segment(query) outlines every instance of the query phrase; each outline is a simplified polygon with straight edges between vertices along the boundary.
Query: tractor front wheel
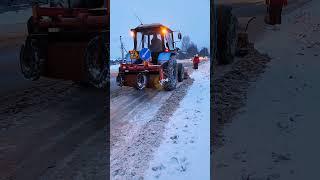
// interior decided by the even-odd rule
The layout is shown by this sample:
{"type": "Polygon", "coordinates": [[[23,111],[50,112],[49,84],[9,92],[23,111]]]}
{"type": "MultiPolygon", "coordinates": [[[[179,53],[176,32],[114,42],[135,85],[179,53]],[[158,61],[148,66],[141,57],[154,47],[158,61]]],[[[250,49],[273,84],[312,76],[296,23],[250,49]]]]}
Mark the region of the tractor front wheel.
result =
{"type": "Polygon", "coordinates": [[[88,43],[85,54],[85,68],[87,76],[87,80],[94,86],[98,88],[106,88],[109,78],[109,66],[107,60],[107,56],[109,56],[109,51],[108,51],[105,39],[101,36],[98,36],[94,38],[88,43]]]}
{"type": "Polygon", "coordinates": [[[122,87],[123,85],[124,87],[124,75],[121,73],[120,72],[117,76],[116,81],[118,86],[122,87]]]}
{"type": "Polygon", "coordinates": [[[21,71],[25,78],[31,80],[38,80],[40,77],[40,62],[37,49],[32,41],[32,39],[28,38],[27,39],[24,45],[21,46],[20,55],[20,65],[21,71]]]}
{"type": "Polygon", "coordinates": [[[135,88],[138,90],[142,90],[146,87],[147,83],[147,78],[146,74],[142,73],[139,73],[137,76],[136,80],[136,84],[135,88]]]}

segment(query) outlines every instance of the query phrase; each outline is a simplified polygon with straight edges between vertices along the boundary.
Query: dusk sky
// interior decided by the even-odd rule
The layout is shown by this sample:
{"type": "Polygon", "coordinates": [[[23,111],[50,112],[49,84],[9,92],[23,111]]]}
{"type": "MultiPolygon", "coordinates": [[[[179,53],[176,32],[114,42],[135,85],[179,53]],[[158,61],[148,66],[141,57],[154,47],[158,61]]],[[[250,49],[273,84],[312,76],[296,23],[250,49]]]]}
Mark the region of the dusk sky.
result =
{"type": "MultiPolygon", "coordinates": [[[[111,20],[111,31],[110,38],[111,58],[114,59],[121,57],[120,44],[119,36],[122,36],[125,47],[128,51],[134,47],[129,33],[131,28],[134,28],[140,24],[139,20],[136,17],[137,14],[144,24],[155,23],[161,23],[168,26],[173,30],[180,30],[183,35],[188,35],[193,42],[196,43],[199,49],[203,47],[210,47],[210,0],[160,0],[162,1],[154,0],[111,0],[110,16],[111,20]]],[[[177,43],[178,47],[180,47],[181,43],[177,43]]]]}

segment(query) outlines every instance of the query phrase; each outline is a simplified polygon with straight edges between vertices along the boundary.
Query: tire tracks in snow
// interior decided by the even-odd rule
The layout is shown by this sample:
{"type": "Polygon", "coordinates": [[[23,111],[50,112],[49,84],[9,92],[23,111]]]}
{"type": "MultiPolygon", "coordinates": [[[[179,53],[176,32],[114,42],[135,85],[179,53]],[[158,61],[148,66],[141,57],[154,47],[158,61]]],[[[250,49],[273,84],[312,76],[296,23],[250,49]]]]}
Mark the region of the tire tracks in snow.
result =
{"type": "MultiPolygon", "coordinates": [[[[118,146],[111,144],[115,149],[111,148],[111,175],[112,179],[121,179],[125,178],[130,179],[135,179],[142,177],[144,172],[148,168],[148,164],[151,158],[155,148],[159,147],[162,139],[162,136],[164,132],[166,123],[168,122],[169,118],[174,112],[178,106],[180,102],[186,94],[189,86],[192,84],[193,80],[189,78],[179,85],[161,105],[155,116],[151,117],[149,121],[147,122],[140,128],[134,132],[134,135],[125,146],[118,146]]],[[[112,141],[119,141],[120,144],[122,140],[119,139],[115,140],[111,137],[112,141]]],[[[133,130],[130,127],[126,130],[133,130]]],[[[117,131],[115,128],[110,131],[117,131]]],[[[114,134],[115,138],[119,134],[114,134]]],[[[157,92],[160,93],[167,93],[165,92],[157,92]]],[[[147,117],[150,114],[146,114],[147,117]]]]}
{"type": "MultiPolygon", "coordinates": [[[[100,148],[106,143],[100,139],[91,144],[93,148],[87,151],[82,151],[86,147],[85,142],[97,133],[104,131],[106,121],[104,112],[105,106],[103,99],[106,96],[104,92],[89,88],[81,88],[71,83],[44,81],[39,81],[39,84],[27,89],[13,93],[2,98],[5,103],[0,108],[0,120],[2,127],[0,134],[0,141],[2,146],[0,159],[1,179],[11,178],[12,179],[38,179],[41,175],[43,179],[48,179],[47,171],[50,171],[51,176],[60,177],[57,179],[65,179],[57,169],[61,168],[61,163],[68,157],[75,153],[77,148],[81,153],[81,158],[87,161],[85,170],[80,170],[75,167],[69,168],[68,173],[64,173],[64,176],[68,177],[72,174],[81,172],[83,177],[91,173],[95,167],[88,158],[93,158],[101,153],[105,152],[105,148],[100,148]]],[[[73,158],[69,162],[77,165],[77,160],[73,158]]]]}
{"type": "Polygon", "coordinates": [[[227,70],[223,70],[223,67],[215,66],[213,71],[217,73],[212,76],[211,83],[213,87],[211,90],[211,102],[214,102],[211,106],[212,117],[211,118],[213,128],[211,134],[211,143],[214,147],[210,149],[213,151],[223,145],[225,140],[223,134],[223,126],[231,121],[232,117],[244,106],[247,96],[247,92],[252,82],[256,81],[260,74],[262,74],[267,66],[267,63],[271,60],[266,54],[261,54],[257,51],[252,46],[249,54],[244,57],[237,60],[231,66],[227,67],[227,70]]]}

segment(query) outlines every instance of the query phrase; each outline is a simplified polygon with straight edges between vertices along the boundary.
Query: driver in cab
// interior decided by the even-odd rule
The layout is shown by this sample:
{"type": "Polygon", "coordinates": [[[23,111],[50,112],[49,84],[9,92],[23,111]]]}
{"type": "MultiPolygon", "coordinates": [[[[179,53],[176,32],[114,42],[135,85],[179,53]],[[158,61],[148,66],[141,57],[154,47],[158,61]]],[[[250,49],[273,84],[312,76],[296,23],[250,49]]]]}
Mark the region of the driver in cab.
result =
{"type": "Polygon", "coordinates": [[[162,50],[162,41],[158,38],[157,34],[153,34],[153,39],[152,37],[151,43],[149,48],[151,52],[161,52],[162,50]]]}

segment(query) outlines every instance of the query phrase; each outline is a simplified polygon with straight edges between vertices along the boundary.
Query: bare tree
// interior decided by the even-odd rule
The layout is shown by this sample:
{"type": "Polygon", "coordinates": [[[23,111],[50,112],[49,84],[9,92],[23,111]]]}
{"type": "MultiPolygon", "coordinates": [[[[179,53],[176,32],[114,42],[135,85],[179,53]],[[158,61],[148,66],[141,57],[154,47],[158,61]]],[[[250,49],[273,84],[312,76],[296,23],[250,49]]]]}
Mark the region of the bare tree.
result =
{"type": "Polygon", "coordinates": [[[204,47],[200,50],[199,55],[203,57],[205,56],[209,56],[209,52],[208,48],[204,47]]]}
{"type": "Polygon", "coordinates": [[[185,52],[186,52],[188,48],[190,45],[190,37],[188,36],[183,36],[181,44],[181,50],[185,52]]]}
{"type": "Polygon", "coordinates": [[[187,48],[187,53],[188,57],[192,57],[197,54],[198,54],[198,49],[196,44],[192,42],[188,45],[190,46],[187,48]]]}

